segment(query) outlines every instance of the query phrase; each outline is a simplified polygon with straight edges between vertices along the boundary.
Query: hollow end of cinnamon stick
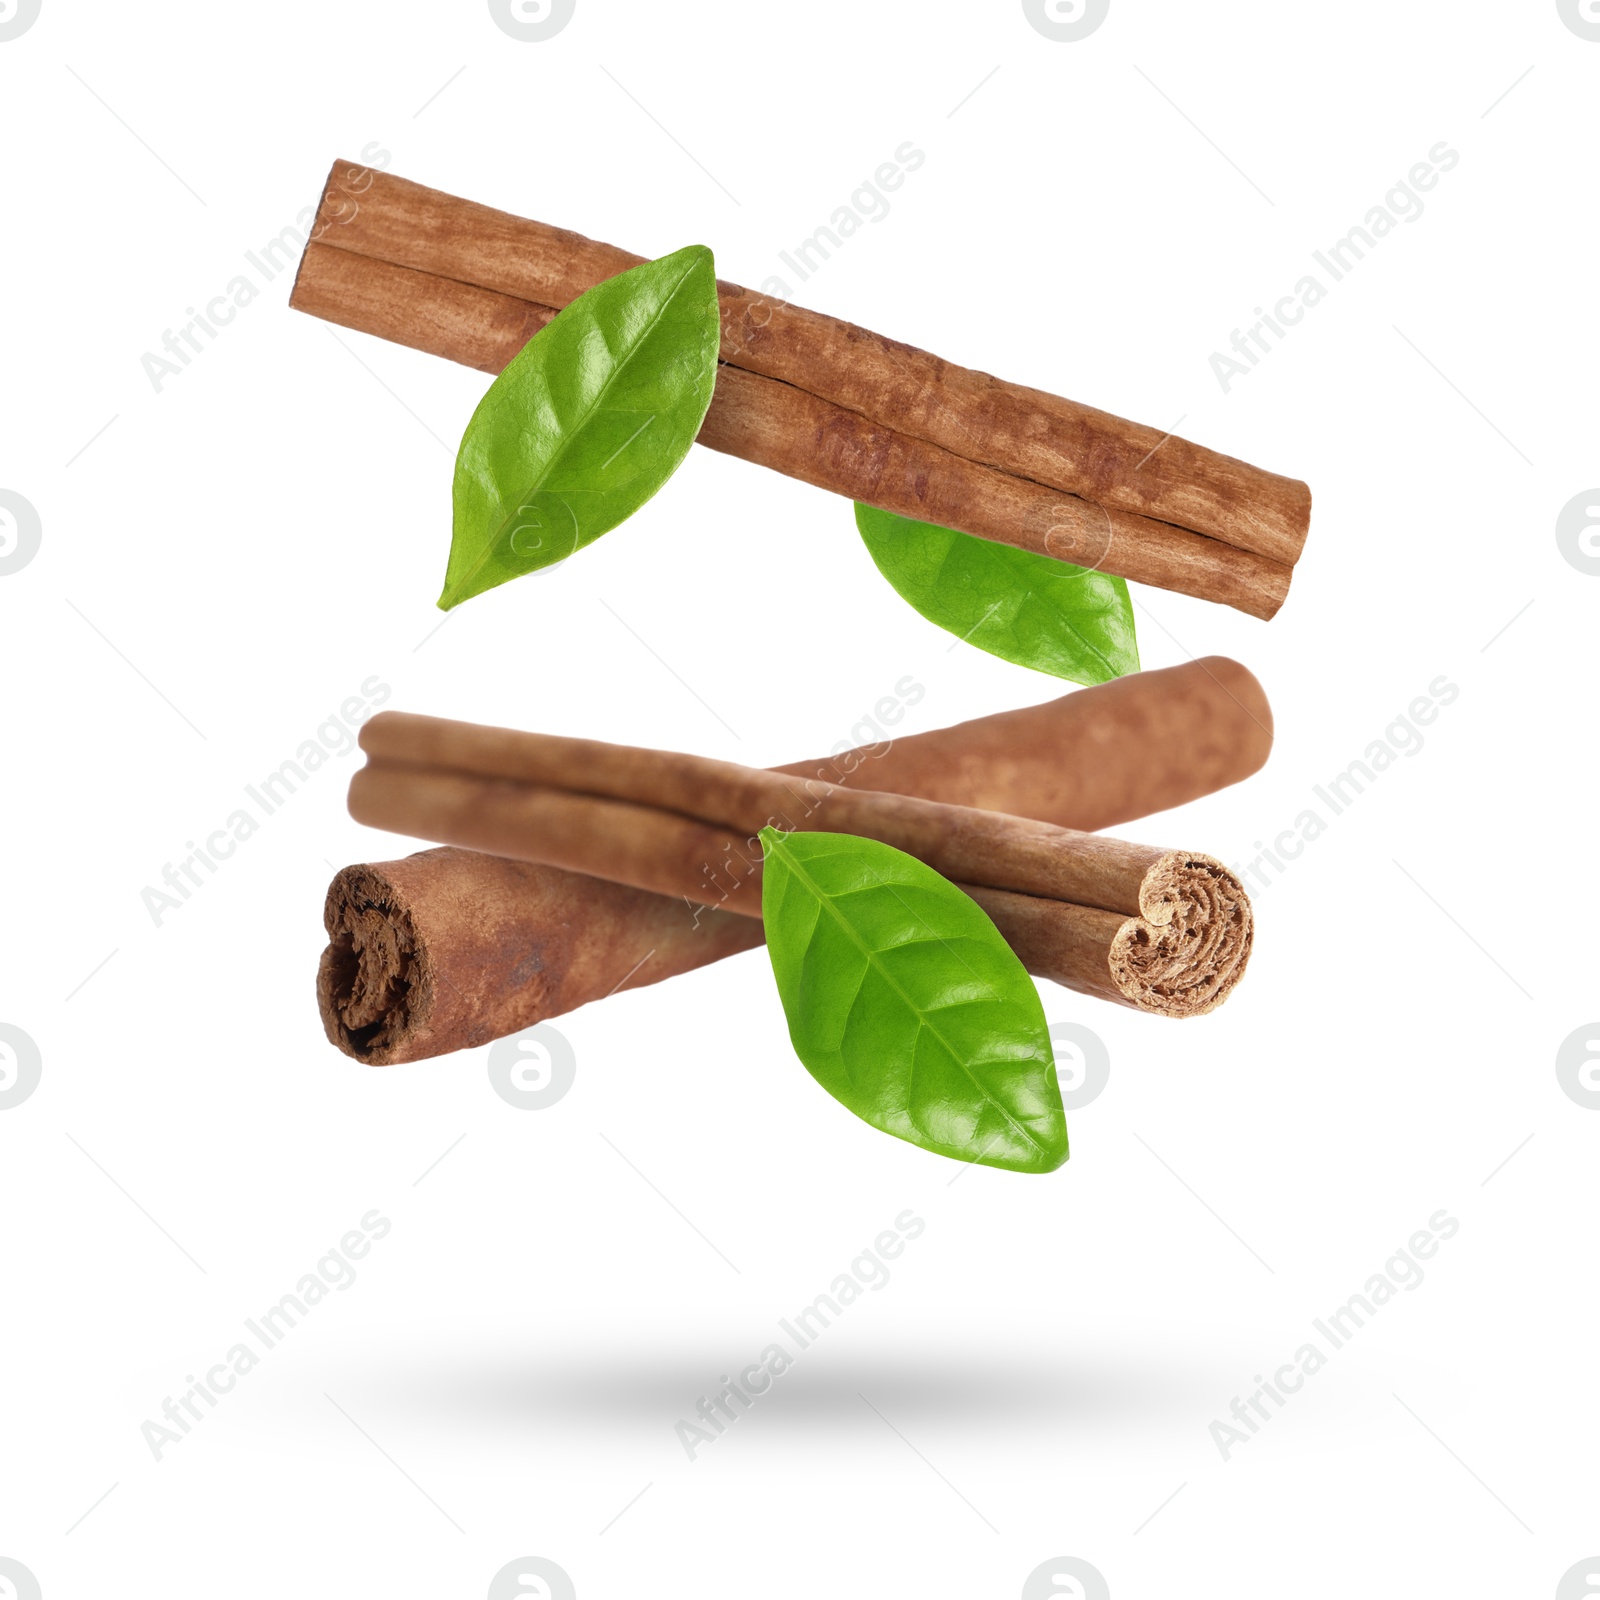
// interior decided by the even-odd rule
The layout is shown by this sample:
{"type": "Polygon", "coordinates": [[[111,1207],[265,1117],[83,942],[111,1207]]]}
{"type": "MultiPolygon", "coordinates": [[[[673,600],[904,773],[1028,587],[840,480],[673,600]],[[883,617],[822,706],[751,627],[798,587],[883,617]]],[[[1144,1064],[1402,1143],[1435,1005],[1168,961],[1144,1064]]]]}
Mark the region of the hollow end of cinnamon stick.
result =
{"type": "Polygon", "coordinates": [[[321,957],[317,977],[318,1004],[327,1038],[347,1055],[379,1066],[394,1061],[400,1042],[426,1031],[433,1011],[436,983],[430,954],[418,931],[405,895],[376,867],[356,864],[337,873],[328,890],[324,919],[329,942],[321,957]]]}
{"type": "Polygon", "coordinates": [[[1168,852],[1150,867],[1140,888],[1140,916],[1125,921],[1110,943],[1109,964],[1112,980],[1126,1001],[1140,1010],[1177,1018],[1203,1015],[1222,1005],[1244,974],[1253,943],[1253,909],[1240,879],[1217,859],[1201,854],[1168,852]]]}
{"type": "Polygon", "coordinates": [[[1225,1002],[1244,974],[1253,939],[1253,911],[1237,877],[1213,857],[1165,851],[1150,864],[1138,889],[1140,912],[1136,915],[1009,891],[962,885],[999,927],[1031,975],[1149,1014],[1181,1019],[1205,1015],[1225,1002]]]}

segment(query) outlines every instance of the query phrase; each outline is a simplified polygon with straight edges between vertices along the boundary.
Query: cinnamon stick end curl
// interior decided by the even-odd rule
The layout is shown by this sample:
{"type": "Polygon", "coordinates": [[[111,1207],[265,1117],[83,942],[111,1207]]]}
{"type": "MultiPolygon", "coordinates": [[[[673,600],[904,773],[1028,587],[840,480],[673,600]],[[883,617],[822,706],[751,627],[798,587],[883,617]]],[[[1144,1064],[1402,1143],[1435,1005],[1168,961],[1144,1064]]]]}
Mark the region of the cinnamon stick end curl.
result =
{"type": "Polygon", "coordinates": [[[1201,854],[1166,853],[1150,867],[1140,888],[1140,915],[1125,922],[1111,943],[1111,978],[1127,1001],[1141,1010],[1173,1017],[1203,1016],[1223,1003],[1245,972],[1253,941],[1253,910],[1239,878],[1218,860],[1201,854]]]}
{"type": "Polygon", "coordinates": [[[329,886],[323,918],[330,942],[320,958],[317,979],[319,1008],[327,1038],[345,1054],[373,1065],[386,1065],[412,1056],[403,1045],[425,1027],[433,1009],[435,981],[427,946],[419,939],[409,906],[394,884],[370,866],[356,865],[340,870],[329,886]]]}

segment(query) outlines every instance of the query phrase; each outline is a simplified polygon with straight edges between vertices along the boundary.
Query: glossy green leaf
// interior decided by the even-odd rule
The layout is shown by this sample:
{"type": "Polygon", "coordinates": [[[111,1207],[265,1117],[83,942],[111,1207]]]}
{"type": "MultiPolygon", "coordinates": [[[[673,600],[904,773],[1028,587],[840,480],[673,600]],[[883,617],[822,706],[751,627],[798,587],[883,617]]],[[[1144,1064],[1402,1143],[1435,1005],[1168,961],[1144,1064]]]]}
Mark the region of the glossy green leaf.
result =
{"type": "Polygon", "coordinates": [[[857,503],[856,522],[870,555],[887,581],[924,617],[976,647],[1014,663],[1082,684],[1097,684],[1140,669],[1134,620],[1125,579],[857,503]]]}
{"type": "Polygon", "coordinates": [[[719,343],[719,318],[712,252],[704,246],[692,246],[619,274],[583,293],[534,336],[496,379],[473,414],[462,440],[455,469],[453,538],[440,608],[446,609],[513,578],[552,565],[621,523],[658,491],[685,457],[713,395],[719,343]]]}
{"type": "Polygon", "coordinates": [[[976,902],[925,864],[883,843],[841,833],[784,833],[769,827],[760,834],[764,848],[763,911],[767,946],[796,1053],[821,1085],[858,1116],[887,1133],[946,1156],[1026,1172],[1050,1172],[1068,1158],[1067,1132],[1048,1030],[1037,991],[1020,961],[976,902]]]}

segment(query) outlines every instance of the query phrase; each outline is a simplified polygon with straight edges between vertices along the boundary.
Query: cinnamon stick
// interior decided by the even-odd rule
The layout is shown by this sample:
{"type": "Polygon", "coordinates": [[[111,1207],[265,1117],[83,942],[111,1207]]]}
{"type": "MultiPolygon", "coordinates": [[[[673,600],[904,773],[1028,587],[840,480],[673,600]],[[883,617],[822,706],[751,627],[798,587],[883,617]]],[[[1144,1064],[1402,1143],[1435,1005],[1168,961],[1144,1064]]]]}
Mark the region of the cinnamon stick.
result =
{"type": "Polygon", "coordinates": [[[1143,846],[1002,814],[780,774],[687,755],[495,728],[385,711],[364,724],[360,738],[370,762],[351,779],[350,814],[368,825],[580,872],[749,917],[761,916],[761,828],[847,832],[903,849],[976,894],[1030,972],[1169,1017],[1204,1014],[1224,1000],[1244,970],[1252,938],[1251,906],[1237,878],[1213,857],[1143,846]]]}
{"type": "MultiPolygon", "coordinates": [[[[903,386],[883,388],[892,423],[813,392],[819,382],[799,367],[788,380],[744,364],[725,336],[723,364],[699,442],[882,509],[1270,617],[1282,604],[1304,536],[1304,516],[1297,539],[1261,536],[1250,513],[1236,544],[1182,527],[1125,507],[1137,494],[1111,494],[1099,502],[979,459],[949,446],[952,429],[933,429],[940,441],[897,426],[903,386]]],[[[289,303],[331,321],[497,373],[575,292],[574,279],[604,260],[620,271],[637,259],[536,224],[529,243],[537,270],[497,265],[503,246],[488,248],[469,230],[451,243],[424,203],[414,219],[427,236],[407,246],[404,232],[413,193],[465,208],[471,217],[509,217],[370,172],[359,204],[331,181],[289,303]],[[551,304],[485,286],[482,279],[538,285],[551,304]],[[568,254],[579,266],[557,270],[568,254]]],[[[1026,419],[1025,397],[1037,395],[970,372],[952,385],[917,388],[919,418],[929,413],[928,395],[942,394],[964,437],[977,381],[996,387],[977,413],[1038,431],[1044,424],[1026,419]]],[[[857,365],[836,359],[843,339],[875,339],[832,319],[814,318],[824,372],[857,365]]],[[[1255,507],[1238,474],[1256,471],[1219,456],[1216,482],[1233,482],[1232,497],[1255,507]]],[[[1103,464],[1120,460],[1104,438],[1072,435],[1103,464]]],[[[1143,452],[1156,460],[1170,444],[1153,435],[1143,452]]],[[[924,353],[878,341],[885,350],[932,362],[924,353]]],[[[724,287],[724,311],[744,291],[724,287]]]]}
{"type": "MultiPolygon", "coordinates": [[[[1182,526],[1291,566],[1299,558],[1309,524],[1310,494],[1306,485],[1090,407],[941,360],[927,352],[774,297],[722,282],[723,362],[789,385],[969,459],[1103,505],[1182,526]]],[[[645,258],[572,232],[518,217],[353,163],[338,161],[330,172],[313,230],[315,240],[354,253],[466,283],[541,306],[562,308],[594,284],[639,264],[645,258]]]]}
{"type": "MultiPolygon", "coordinates": [[[[1021,820],[913,800],[895,808],[877,802],[895,798],[862,791],[852,811],[856,832],[913,849],[979,901],[1030,973],[1137,1009],[1175,1017],[1203,1015],[1225,1000],[1243,972],[1253,938],[1250,905],[1237,878],[1216,859],[1051,828],[1015,828],[1021,820]]],[[[515,781],[395,762],[372,761],[352,778],[349,801],[352,816],[367,825],[575,871],[758,921],[761,915],[760,850],[754,839],[658,808],[515,781]]]]}
{"type": "MultiPolygon", "coordinates": [[[[660,981],[761,943],[759,922],[548,866],[450,848],[342,870],[330,886],[325,914],[329,943],[319,968],[318,997],[327,1036],[345,1053],[376,1066],[416,1060],[485,1043],[621,990],[660,981]]],[[[1215,656],[1174,668],[1144,672],[1036,706],[980,718],[945,729],[874,742],[781,769],[796,776],[1003,809],[1086,830],[1111,825],[1210,793],[1258,771],[1271,746],[1271,713],[1258,681],[1238,663],[1215,656]]],[[[1109,969],[1091,955],[1077,970],[1074,987],[1086,988],[1109,969]]],[[[1120,927],[1125,917],[1086,911],[1084,917],[1120,927]]],[[[1018,921],[1032,908],[1019,902],[1009,909],[1018,921]]],[[[1105,998],[1123,998],[1113,981],[1105,998]]]]}
{"type": "MultiPolygon", "coordinates": [[[[1098,505],[982,465],[877,423],[789,385],[724,364],[697,442],[850,498],[890,511],[1166,589],[1205,598],[1268,620],[1281,607],[1291,580],[1291,567],[1180,528],[1098,505]]],[[[314,243],[307,246],[291,305],[335,323],[497,373],[556,312],[497,293],[314,243]]]]}

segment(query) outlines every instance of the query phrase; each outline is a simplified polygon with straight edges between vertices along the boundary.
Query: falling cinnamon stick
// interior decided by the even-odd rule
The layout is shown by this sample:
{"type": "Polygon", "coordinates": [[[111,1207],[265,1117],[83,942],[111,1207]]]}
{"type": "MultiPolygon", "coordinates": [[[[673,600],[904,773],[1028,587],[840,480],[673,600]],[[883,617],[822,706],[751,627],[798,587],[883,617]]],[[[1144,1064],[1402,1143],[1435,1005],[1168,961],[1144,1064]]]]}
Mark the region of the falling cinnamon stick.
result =
{"type": "Polygon", "coordinates": [[[761,829],[844,832],[871,838],[908,852],[976,895],[1030,972],[1149,1011],[1176,1017],[1204,1014],[1222,1002],[1243,973],[1253,935],[1250,903],[1235,875],[1207,855],[1167,851],[1002,814],[775,773],[695,756],[496,728],[386,711],[364,725],[360,738],[369,759],[350,784],[350,814],[368,825],[576,871],[756,919],[761,916],[761,829]]]}
{"type": "MultiPolygon", "coordinates": [[[[1306,485],[1084,405],[952,364],[921,350],[779,299],[722,282],[723,362],[804,390],[838,406],[973,460],[1105,506],[1162,520],[1293,566],[1299,558],[1309,524],[1310,494],[1306,485]]],[[[331,168],[313,229],[313,239],[340,249],[486,289],[558,310],[594,284],[637,265],[645,258],[572,232],[508,214],[356,163],[338,161],[331,168]]]]}
{"type": "MultiPolygon", "coordinates": [[[[1285,564],[1146,517],[1115,511],[980,464],[860,416],[798,388],[724,364],[697,442],[884,510],[1233,607],[1266,620],[1276,613],[1288,593],[1292,569],[1285,564]]],[[[490,291],[312,242],[306,249],[291,305],[342,325],[497,373],[556,312],[490,291]]]]}
{"type": "MultiPolygon", "coordinates": [[[[1217,517],[1195,517],[1199,531],[1160,519],[1175,505],[1196,503],[1177,488],[1151,489],[1144,472],[1176,442],[1056,398],[966,371],[837,321],[776,303],[760,329],[749,293],[723,284],[724,362],[699,442],[883,509],[1271,617],[1283,603],[1309,518],[1309,493],[1303,486],[1180,442],[1172,457],[1210,476],[1198,499],[1233,508],[1230,534],[1211,536],[1217,517]],[[1016,463],[1041,451],[1060,463],[1088,463],[1033,478],[1016,463]],[[995,447],[1014,432],[1021,457],[995,447]],[[728,336],[730,305],[737,302],[736,335],[728,336]],[[860,373],[876,373],[865,390],[855,387],[860,373]],[[875,395],[879,412],[857,409],[875,395]]],[[[342,163],[334,169],[290,305],[339,323],[497,373],[547,320],[586,286],[638,262],[626,253],[342,163]],[[529,229],[526,258],[516,256],[517,229],[529,229]]]]}
{"type": "MultiPolygon", "coordinates": [[[[619,991],[660,981],[761,943],[760,923],[729,913],[700,914],[683,902],[569,871],[448,847],[341,871],[330,886],[325,914],[329,942],[318,972],[318,997],[327,1036],[346,1054],[378,1066],[474,1047],[619,991]]],[[[793,775],[1003,809],[1086,830],[1113,825],[1211,793],[1257,771],[1270,751],[1272,715],[1258,681],[1238,663],[1215,656],[1177,667],[1145,672],[1035,706],[858,747],[780,769],[793,775]]],[[[1080,988],[1108,969],[1089,959],[1078,974],[1080,988]]],[[[1084,912],[1084,918],[1122,925],[1115,913],[1084,912]]]]}
{"type": "MultiPolygon", "coordinates": [[[[1244,971],[1252,941],[1252,912],[1239,880],[1216,859],[1037,825],[1015,827],[1022,819],[911,800],[899,808],[880,803],[893,798],[862,790],[849,810],[856,832],[901,846],[943,871],[979,902],[1031,973],[1100,997],[1173,1018],[1206,1014],[1226,998],[1244,971]]],[[[760,852],[753,840],[647,804],[611,800],[517,781],[375,760],[356,773],[350,787],[350,814],[366,825],[573,871],[757,921],[761,915],[760,852]]]]}

